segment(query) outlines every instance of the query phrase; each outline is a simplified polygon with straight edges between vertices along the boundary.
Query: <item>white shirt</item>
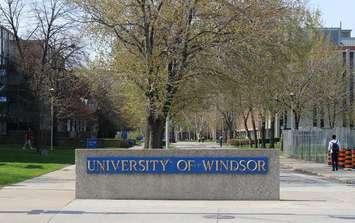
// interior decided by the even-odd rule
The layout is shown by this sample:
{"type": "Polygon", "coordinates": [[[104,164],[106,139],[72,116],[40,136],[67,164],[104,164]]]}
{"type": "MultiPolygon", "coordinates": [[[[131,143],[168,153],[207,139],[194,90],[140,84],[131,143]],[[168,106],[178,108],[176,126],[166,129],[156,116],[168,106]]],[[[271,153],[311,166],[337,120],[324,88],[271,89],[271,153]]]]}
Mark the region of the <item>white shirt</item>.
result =
{"type": "Polygon", "coordinates": [[[332,149],[333,143],[337,143],[339,147],[340,148],[341,148],[339,140],[337,139],[334,140],[333,138],[329,143],[328,146],[328,150],[331,154],[332,153],[332,149]]]}

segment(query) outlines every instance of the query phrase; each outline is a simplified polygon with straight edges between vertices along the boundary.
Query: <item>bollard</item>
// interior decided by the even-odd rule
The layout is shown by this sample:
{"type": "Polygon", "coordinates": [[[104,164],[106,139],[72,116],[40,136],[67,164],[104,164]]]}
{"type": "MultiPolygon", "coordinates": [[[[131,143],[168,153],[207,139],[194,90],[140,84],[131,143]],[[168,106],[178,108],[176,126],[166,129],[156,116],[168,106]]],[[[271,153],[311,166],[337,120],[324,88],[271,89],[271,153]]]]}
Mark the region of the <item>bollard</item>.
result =
{"type": "Polygon", "coordinates": [[[339,168],[344,168],[345,160],[345,149],[340,149],[338,157],[338,164],[339,168]]]}

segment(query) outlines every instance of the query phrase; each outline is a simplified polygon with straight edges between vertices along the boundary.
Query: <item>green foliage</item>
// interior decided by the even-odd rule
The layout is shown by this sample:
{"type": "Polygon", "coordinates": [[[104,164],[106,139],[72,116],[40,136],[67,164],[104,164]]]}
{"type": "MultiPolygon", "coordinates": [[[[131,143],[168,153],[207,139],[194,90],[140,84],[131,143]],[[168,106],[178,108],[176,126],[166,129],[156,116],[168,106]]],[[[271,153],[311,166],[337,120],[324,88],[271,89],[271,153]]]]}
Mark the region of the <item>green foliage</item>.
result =
{"type": "Polygon", "coordinates": [[[138,130],[131,131],[129,132],[128,137],[129,140],[136,140],[141,137],[143,136],[143,134],[141,130],[137,129],[138,130]]]}
{"type": "Polygon", "coordinates": [[[251,116],[255,135],[258,120],[264,127],[268,116],[274,120],[276,114],[292,109],[298,122],[308,106],[312,106],[317,100],[314,96],[314,88],[317,88],[317,97],[323,99],[332,97],[336,103],[341,100],[328,93],[325,97],[323,82],[326,73],[330,75],[341,73],[341,68],[332,53],[335,49],[327,48],[328,42],[321,38],[317,31],[320,27],[319,12],[308,10],[304,1],[285,0],[260,1],[256,0],[238,1],[217,1],[213,0],[187,1],[166,0],[162,1],[107,1],[71,0],[83,10],[85,19],[90,19],[89,30],[102,40],[108,38],[112,48],[109,54],[105,54],[106,67],[103,71],[108,71],[114,84],[112,98],[116,98],[115,109],[133,129],[145,127],[148,147],[160,147],[162,142],[149,144],[149,140],[161,141],[165,119],[169,114],[175,125],[193,131],[197,135],[206,130],[213,130],[215,136],[221,116],[224,120],[219,129],[228,127],[229,135],[233,136],[234,131],[240,123],[240,117],[246,121],[251,116]]]}

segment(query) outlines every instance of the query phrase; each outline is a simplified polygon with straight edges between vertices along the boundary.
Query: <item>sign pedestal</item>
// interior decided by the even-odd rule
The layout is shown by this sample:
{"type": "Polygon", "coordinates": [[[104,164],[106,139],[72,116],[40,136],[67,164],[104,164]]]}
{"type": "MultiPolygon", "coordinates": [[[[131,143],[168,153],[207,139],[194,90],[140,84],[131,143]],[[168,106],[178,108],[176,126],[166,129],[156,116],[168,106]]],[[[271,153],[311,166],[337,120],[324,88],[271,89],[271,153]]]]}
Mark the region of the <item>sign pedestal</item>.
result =
{"type": "Polygon", "coordinates": [[[204,150],[193,149],[188,150],[138,150],[116,149],[78,149],[76,153],[76,198],[83,199],[156,199],[163,200],[167,199],[186,200],[279,200],[279,165],[278,150],[242,150],[238,149],[204,150]]]}

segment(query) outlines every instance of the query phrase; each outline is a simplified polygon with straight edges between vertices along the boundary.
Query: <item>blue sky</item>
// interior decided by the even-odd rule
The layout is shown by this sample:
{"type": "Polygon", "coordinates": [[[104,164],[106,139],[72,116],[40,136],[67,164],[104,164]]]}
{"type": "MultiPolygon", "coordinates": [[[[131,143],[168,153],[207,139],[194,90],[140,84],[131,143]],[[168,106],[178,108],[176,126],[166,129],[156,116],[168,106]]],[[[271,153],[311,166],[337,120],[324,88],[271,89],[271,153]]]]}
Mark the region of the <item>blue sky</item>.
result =
{"type": "Polygon", "coordinates": [[[353,36],[355,36],[355,0],[308,0],[309,7],[314,8],[319,8],[322,13],[322,17],[323,25],[329,27],[339,27],[341,20],[343,29],[353,29],[353,36]]]}

